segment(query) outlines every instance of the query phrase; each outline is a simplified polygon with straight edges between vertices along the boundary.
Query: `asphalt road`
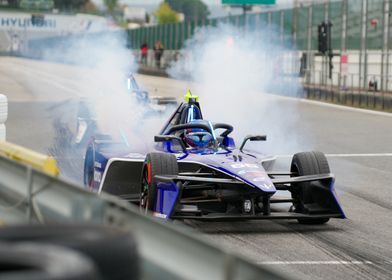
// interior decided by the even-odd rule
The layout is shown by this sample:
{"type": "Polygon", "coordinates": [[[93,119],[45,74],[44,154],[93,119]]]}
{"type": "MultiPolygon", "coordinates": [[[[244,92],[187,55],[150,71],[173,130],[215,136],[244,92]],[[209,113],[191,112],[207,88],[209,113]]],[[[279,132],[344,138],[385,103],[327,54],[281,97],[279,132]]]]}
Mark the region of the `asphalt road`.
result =
{"type": "MultiPolygon", "coordinates": [[[[328,154],[331,170],[336,176],[336,190],[348,220],[331,220],[328,224],[320,226],[304,226],[292,221],[251,221],[230,223],[224,222],[214,223],[188,222],[192,228],[202,232],[211,240],[248,257],[261,265],[285,272],[299,279],[392,279],[392,129],[392,115],[376,113],[260,94],[260,102],[265,103],[262,121],[257,127],[271,135],[270,143],[263,148],[280,155],[275,168],[281,170],[289,167],[291,153],[304,150],[319,150],[328,154]]],[[[77,181],[81,178],[82,151],[75,151],[70,144],[75,130],[76,113],[79,97],[89,95],[90,85],[80,78],[89,75],[91,69],[4,57],[0,59],[0,92],[8,96],[10,104],[7,126],[8,140],[45,153],[51,153],[59,159],[65,177],[77,181]]],[[[185,90],[193,85],[186,82],[146,76],[137,76],[138,81],[156,95],[182,96],[185,90]]]]}

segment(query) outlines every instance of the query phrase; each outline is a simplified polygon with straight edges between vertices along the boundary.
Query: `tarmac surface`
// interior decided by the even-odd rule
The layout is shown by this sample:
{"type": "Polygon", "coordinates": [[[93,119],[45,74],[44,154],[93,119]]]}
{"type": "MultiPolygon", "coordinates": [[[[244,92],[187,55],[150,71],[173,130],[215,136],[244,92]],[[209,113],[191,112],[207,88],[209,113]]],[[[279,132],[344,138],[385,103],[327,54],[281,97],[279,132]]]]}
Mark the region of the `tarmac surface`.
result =
{"type": "MultiPolygon", "coordinates": [[[[276,165],[277,170],[287,170],[292,152],[306,150],[320,150],[327,154],[332,172],[336,175],[336,192],[348,218],[344,220],[332,220],[325,225],[315,226],[300,225],[293,221],[196,222],[186,222],[194,229],[202,232],[212,241],[246,256],[259,264],[285,273],[299,279],[392,279],[392,271],[392,114],[379,113],[320,103],[268,95],[263,95],[264,101],[268,102],[269,113],[278,110],[283,114],[264,114],[264,123],[275,125],[273,130],[267,125],[277,143],[288,143],[286,147],[271,146],[273,152],[279,155],[276,165]],[[284,112],[290,112],[291,126],[283,126],[288,118],[283,118],[284,112]]],[[[75,149],[71,144],[75,132],[77,107],[79,100],[89,88],[79,86],[79,78],[89,73],[90,69],[16,58],[0,57],[0,93],[8,95],[9,101],[9,118],[7,122],[7,140],[45,153],[49,153],[58,158],[65,178],[80,182],[83,162],[83,148],[75,149]]],[[[173,96],[180,98],[190,83],[165,78],[137,75],[137,80],[154,95],[173,96]]]]}

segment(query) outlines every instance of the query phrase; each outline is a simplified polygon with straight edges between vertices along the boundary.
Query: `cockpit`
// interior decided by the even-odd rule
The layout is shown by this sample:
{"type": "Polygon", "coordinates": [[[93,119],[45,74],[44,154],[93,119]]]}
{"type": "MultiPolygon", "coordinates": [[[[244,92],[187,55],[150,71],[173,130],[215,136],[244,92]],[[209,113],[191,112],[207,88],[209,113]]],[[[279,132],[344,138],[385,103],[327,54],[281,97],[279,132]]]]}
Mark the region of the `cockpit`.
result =
{"type": "Polygon", "coordinates": [[[184,151],[209,149],[215,151],[220,148],[227,148],[234,147],[234,142],[232,138],[227,136],[233,131],[233,127],[231,125],[219,123],[213,123],[203,119],[198,97],[193,95],[188,91],[184,102],[178,107],[160,133],[160,142],[164,142],[164,139],[167,138],[165,150],[173,152],[172,149],[179,149],[184,151]],[[222,132],[219,135],[218,132],[222,132]]]}

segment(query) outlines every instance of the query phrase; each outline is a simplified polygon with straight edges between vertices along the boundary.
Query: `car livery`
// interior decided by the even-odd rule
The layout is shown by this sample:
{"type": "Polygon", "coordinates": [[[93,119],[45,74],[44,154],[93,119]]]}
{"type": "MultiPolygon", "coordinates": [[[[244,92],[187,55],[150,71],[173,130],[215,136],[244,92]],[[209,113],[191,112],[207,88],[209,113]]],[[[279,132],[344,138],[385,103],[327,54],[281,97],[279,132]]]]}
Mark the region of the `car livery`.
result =
{"type": "Polygon", "coordinates": [[[155,217],[171,219],[228,220],[259,219],[296,219],[303,224],[324,224],[331,218],[346,218],[338,201],[334,188],[334,177],[330,172],[329,165],[323,153],[315,151],[298,153],[293,156],[290,171],[271,171],[276,157],[250,151],[245,148],[247,141],[266,141],[266,135],[248,135],[238,148],[233,139],[230,135],[234,127],[224,123],[213,123],[203,118],[198,97],[188,92],[184,102],[180,104],[155,138],[155,151],[134,151],[126,145],[114,142],[107,136],[97,136],[91,140],[86,152],[84,172],[84,183],[92,190],[98,192],[106,192],[120,197],[132,203],[137,203],[144,212],[152,211],[155,217]]]}

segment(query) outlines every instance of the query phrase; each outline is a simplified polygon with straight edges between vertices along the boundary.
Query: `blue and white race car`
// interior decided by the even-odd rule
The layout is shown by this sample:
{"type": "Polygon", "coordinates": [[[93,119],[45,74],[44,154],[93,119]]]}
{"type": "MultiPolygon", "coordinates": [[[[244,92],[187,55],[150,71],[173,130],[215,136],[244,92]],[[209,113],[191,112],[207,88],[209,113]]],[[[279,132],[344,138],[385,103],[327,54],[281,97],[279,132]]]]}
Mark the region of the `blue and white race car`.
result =
{"type": "MultiPolygon", "coordinates": [[[[176,98],[172,97],[168,97],[158,96],[151,97],[148,92],[140,87],[132,73],[129,73],[127,79],[127,91],[130,96],[135,99],[137,103],[147,109],[146,112],[147,114],[164,112],[164,111],[173,107],[177,106],[177,102],[176,98]]],[[[79,103],[77,117],[77,123],[75,140],[74,141],[76,145],[85,147],[88,140],[95,134],[100,133],[97,129],[95,118],[95,113],[88,99],[82,99],[79,103]]]]}
{"type": "Polygon", "coordinates": [[[155,151],[134,151],[122,143],[115,143],[107,136],[96,137],[90,143],[86,151],[84,171],[84,182],[92,191],[109,193],[138,204],[143,211],[152,211],[155,216],[168,219],[228,220],[245,219],[296,219],[303,224],[324,224],[331,218],[346,218],[334,191],[334,177],[331,173],[326,157],[320,152],[306,152],[298,153],[293,156],[290,170],[286,172],[277,172],[271,171],[275,157],[249,151],[245,148],[247,141],[266,141],[266,135],[252,135],[246,137],[238,148],[230,135],[233,130],[231,125],[224,123],[216,123],[203,119],[198,97],[187,92],[184,102],[180,104],[155,138],[155,151]]]}

